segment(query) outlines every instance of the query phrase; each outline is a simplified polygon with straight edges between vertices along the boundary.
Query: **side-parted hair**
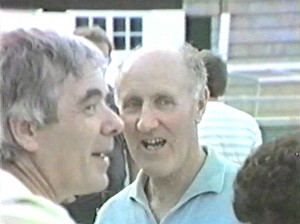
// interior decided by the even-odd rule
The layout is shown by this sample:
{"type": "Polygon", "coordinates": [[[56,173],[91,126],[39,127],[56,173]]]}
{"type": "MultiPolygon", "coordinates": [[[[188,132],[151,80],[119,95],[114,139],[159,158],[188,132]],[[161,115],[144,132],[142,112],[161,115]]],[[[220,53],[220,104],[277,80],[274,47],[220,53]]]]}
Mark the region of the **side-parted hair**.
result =
{"type": "Polygon", "coordinates": [[[294,132],[260,146],[256,152],[248,157],[238,174],[235,183],[234,189],[235,193],[234,208],[237,217],[240,221],[254,224],[298,224],[300,219],[300,214],[299,210],[300,206],[300,132],[294,132]]]}
{"type": "Polygon", "coordinates": [[[39,127],[58,121],[57,114],[57,104],[60,92],[60,88],[67,77],[71,75],[79,79],[85,75],[84,68],[84,64],[88,62],[97,70],[103,73],[102,63],[104,64],[105,60],[101,52],[92,44],[83,38],[74,35],[68,36],[63,36],[51,31],[43,31],[36,29],[26,30],[21,29],[0,34],[0,65],[1,85],[0,89],[1,95],[1,126],[2,138],[0,152],[0,160],[12,160],[15,152],[19,147],[15,141],[7,121],[12,118],[34,124],[39,127]]]}

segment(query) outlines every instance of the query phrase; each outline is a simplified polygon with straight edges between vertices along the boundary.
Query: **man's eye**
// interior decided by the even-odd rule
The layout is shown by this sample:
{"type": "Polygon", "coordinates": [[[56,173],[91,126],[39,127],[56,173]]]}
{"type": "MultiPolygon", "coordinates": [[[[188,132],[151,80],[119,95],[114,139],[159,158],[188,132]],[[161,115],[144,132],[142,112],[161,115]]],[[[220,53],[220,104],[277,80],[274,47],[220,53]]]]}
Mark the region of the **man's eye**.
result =
{"type": "Polygon", "coordinates": [[[161,99],[157,99],[156,104],[159,106],[169,106],[174,104],[174,101],[170,99],[166,98],[159,98],[161,99]]]}
{"type": "Polygon", "coordinates": [[[161,105],[166,105],[170,103],[171,102],[165,99],[162,99],[158,101],[158,104],[161,105]]]}
{"type": "Polygon", "coordinates": [[[91,105],[87,105],[84,109],[85,113],[90,114],[88,115],[93,115],[98,109],[98,104],[89,104],[91,105]]]}
{"type": "Polygon", "coordinates": [[[125,103],[124,103],[122,107],[123,110],[130,109],[135,109],[141,106],[141,103],[137,101],[130,101],[125,103]]]}
{"type": "Polygon", "coordinates": [[[93,105],[89,105],[85,107],[85,110],[88,111],[95,110],[97,106],[94,104],[93,105]]]}

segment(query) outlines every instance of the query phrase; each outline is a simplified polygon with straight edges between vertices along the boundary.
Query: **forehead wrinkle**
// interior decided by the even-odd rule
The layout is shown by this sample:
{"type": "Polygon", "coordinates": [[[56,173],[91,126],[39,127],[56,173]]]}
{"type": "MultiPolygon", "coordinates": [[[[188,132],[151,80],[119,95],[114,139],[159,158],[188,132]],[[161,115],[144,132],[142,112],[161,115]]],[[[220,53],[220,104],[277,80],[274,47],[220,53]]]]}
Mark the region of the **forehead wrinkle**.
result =
{"type": "Polygon", "coordinates": [[[134,69],[143,69],[143,64],[147,63],[145,64],[158,68],[160,67],[165,68],[167,64],[167,66],[175,64],[173,63],[179,64],[183,64],[184,60],[183,59],[183,55],[176,49],[171,49],[165,48],[167,49],[141,49],[136,51],[130,58],[125,61],[121,68],[121,72],[120,73],[126,74],[130,74],[136,70],[134,69]]]}
{"type": "MultiPolygon", "coordinates": [[[[153,79],[158,79],[157,88],[161,85],[163,89],[167,91],[171,83],[177,82],[181,79],[176,79],[181,75],[188,78],[191,77],[187,75],[188,71],[183,56],[179,51],[169,50],[154,50],[149,52],[145,52],[142,54],[138,54],[139,57],[135,56],[131,58],[127,61],[125,61],[116,80],[116,88],[117,94],[124,94],[121,92],[131,90],[136,90],[136,86],[139,94],[143,95],[147,93],[147,90],[152,91],[146,86],[142,91],[139,87],[139,82],[144,83],[144,77],[153,77],[153,79]]],[[[186,81],[187,89],[190,89],[190,83],[193,83],[192,79],[191,81],[186,81]]],[[[164,95],[166,93],[169,95],[173,92],[168,93],[165,91],[164,91],[164,95]]],[[[181,81],[177,85],[182,85],[181,81]]]]}

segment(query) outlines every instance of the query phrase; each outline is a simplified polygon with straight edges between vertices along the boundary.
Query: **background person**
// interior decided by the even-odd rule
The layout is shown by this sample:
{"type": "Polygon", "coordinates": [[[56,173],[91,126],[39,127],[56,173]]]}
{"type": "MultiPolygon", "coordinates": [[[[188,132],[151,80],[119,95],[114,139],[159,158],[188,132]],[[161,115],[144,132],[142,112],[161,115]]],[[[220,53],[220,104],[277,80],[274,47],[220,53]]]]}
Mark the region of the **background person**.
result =
{"type": "Polygon", "coordinates": [[[299,211],[300,205],[300,132],[294,132],[260,146],[258,150],[248,157],[245,163],[238,174],[235,183],[235,192],[234,209],[237,216],[240,221],[255,224],[298,224],[300,219],[300,215],[299,211]]]}
{"type": "Polygon", "coordinates": [[[199,143],[204,145],[208,145],[226,158],[237,163],[242,164],[247,156],[262,143],[262,135],[258,124],[254,118],[245,112],[230,106],[219,100],[219,97],[223,96],[226,90],[228,74],[227,71],[227,67],[225,63],[220,57],[215,55],[210,51],[205,49],[200,51],[201,57],[205,65],[208,75],[208,80],[207,85],[210,92],[210,97],[207,103],[205,112],[203,116],[202,121],[198,126],[199,143]]]}
{"type": "Polygon", "coordinates": [[[166,224],[173,223],[189,224],[194,222],[207,224],[212,223],[232,224],[237,223],[232,207],[233,191],[232,186],[237,170],[236,165],[219,157],[214,151],[198,145],[197,124],[201,121],[208,95],[206,87],[206,72],[203,64],[199,57],[199,51],[188,44],[178,49],[153,48],[149,50],[142,48],[134,53],[123,65],[116,83],[116,102],[120,110],[120,115],[125,125],[124,133],[131,155],[138,166],[142,169],[133,183],[106,202],[99,210],[95,223],[99,224],[114,223],[122,224],[135,223],[144,224],[162,222],[166,224]]]}
{"type": "Polygon", "coordinates": [[[61,36],[53,32],[34,29],[26,31],[22,29],[1,34],[1,49],[0,60],[1,82],[1,105],[2,137],[0,153],[1,161],[0,177],[1,207],[0,217],[1,223],[37,223],[50,224],[73,223],[66,211],[57,204],[75,195],[86,194],[104,190],[108,184],[107,169],[110,163],[107,154],[113,149],[113,136],[119,134],[123,129],[123,123],[120,119],[106,104],[105,100],[108,93],[108,89],[103,77],[103,67],[105,60],[102,53],[95,47],[82,38],[71,36],[61,36]]]}
{"type": "Polygon", "coordinates": [[[102,28],[98,26],[93,26],[95,27],[77,27],[74,32],[75,35],[84,37],[89,40],[93,43],[102,51],[104,55],[108,60],[109,63],[111,60],[111,53],[113,49],[113,45],[109,39],[106,33],[102,28]]]}

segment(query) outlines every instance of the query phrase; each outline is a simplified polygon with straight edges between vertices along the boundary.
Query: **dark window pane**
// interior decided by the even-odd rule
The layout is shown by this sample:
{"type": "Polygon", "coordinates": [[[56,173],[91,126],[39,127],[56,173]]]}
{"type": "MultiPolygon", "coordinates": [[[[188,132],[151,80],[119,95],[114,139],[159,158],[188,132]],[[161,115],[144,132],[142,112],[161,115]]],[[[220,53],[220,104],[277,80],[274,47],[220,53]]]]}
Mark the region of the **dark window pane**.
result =
{"type": "Polygon", "coordinates": [[[125,37],[123,36],[121,37],[114,37],[114,45],[116,50],[124,50],[125,48],[125,37]]]}
{"type": "Polygon", "coordinates": [[[106,19],[102,17],[94,17],[93,20],[93,25],[95,26],[99,26],[106,31],[106,19]]]}
{"type": "Polygon", "coordinates": [[[194,46],[199,49],[211,49],[211,35],[212,31],[211,22],[211,17],[201,17],[187,16],[186,19],[186,41],[189,43],[193,43],[194,46]]]}
{"type": "Polygon", "coordinates": [[[88,17],[76,17],[76,27],[88,26],[89,24],[88,25],[89,20],[88,17]]]}
{"type": "Polygon", "coordinates": [[[140,36],[136,36],[134,37],[130,37],[130,49],[136,48],[137,46],[141,46],[142,44],[142,37],[140,36]]]}
{"type": "Polygon", "coordinates": [[[113,19],[113,28],[114,32],[120,32],[125,31],[125,18],[119,17],[117,17],[113,19]]]}
{"type": "Polygon", "coordinates": [[[133,17],[135,18],[131,18],[130,21],[130,30],[134,32],[137,32],[142,31],[142,18],[138,17],[133,17]]]}

